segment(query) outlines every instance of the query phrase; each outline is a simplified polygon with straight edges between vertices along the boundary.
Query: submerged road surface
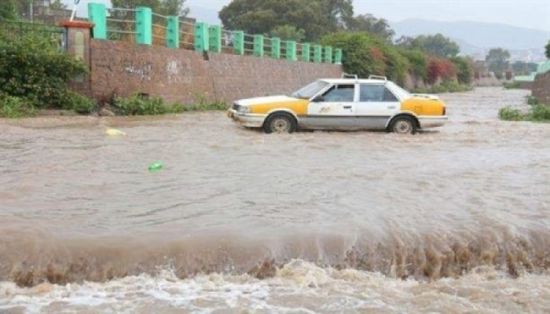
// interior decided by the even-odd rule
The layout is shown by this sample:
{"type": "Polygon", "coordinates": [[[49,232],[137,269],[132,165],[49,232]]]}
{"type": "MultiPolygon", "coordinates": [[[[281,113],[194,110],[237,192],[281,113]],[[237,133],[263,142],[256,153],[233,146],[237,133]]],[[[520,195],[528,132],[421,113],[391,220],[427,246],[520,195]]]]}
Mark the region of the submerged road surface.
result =
{"type": "Polygon", "coordinates": [[[450,121],[445,127],[413,136],[401,136],[377,132],[307,132],[288,135],[269,135],[237,127],[220,112],[194,113],[174,116],[134,118],[52,117],[0,121],[0,312],[139,312],[219,312],[249,310],[253,312],[365,312],[388,313],[415,312],[550,312],[550,124],[498,121],[497,110],[506,105],[525,107],[527,92],[483,87],[472,92],[441,95],[447,103],[450,121]],[[162,160],[165,169],[149,173],[148,164],[162,160]],[[108,126],[122,130],[127,136],[106,136],[108,126]]]}

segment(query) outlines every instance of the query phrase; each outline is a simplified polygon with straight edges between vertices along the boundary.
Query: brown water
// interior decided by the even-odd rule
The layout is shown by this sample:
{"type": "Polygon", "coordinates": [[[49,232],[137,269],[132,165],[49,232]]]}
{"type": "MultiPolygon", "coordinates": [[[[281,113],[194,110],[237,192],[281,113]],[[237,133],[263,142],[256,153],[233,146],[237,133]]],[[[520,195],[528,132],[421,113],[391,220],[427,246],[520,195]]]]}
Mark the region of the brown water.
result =
{"type": "Polygon", "coordinates": [[[374,132],[308,132],[289,135],[268,135],[239,128],[218,111],[156,118],[96,118],[52,117],[0,122],[0,311],[19,312],[202,312],[400,312],[550,312],[550,124],[497,121],[497,110],[504,105],[526,107],[525,91],[506,91],[500,88],[483,88],[472,92],[442,96],[447,103],[451,122],[443,128],[408,137],[374,132]],[[164,162],[164,170],[149,174],[147,166],[158,159],[164,162]],[[127,136],[106,136],[105,129],[112,127],[127,132],[127,136]]]}

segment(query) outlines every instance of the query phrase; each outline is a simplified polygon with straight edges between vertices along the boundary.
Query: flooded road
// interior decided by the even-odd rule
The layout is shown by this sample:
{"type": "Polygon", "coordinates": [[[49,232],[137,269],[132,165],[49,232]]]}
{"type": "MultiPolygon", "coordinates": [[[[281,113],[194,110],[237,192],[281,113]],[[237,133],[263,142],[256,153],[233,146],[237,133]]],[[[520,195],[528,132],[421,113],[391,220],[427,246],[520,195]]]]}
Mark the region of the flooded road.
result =
{"type": "Polygon", "coordinates": [[[413,136],[368,132],[307,132],[289,135],[268,135],[237,127],[220,112],[195,113],[175,116],[138,118],[50,117],[0,122],[0,312],[120,311],[137,312],[217,312],[249,310],[260,312],[511,312],[550,312],[550,124],[497,121],[498,108],[508,105],[526,107],[526,92],[484,87],[468,93],[441,95],[447,103],[450,121],[445,127],[413,136]],[[147,165],[162,160],[164,170],[150,174],[147,165]],[[128,136],[106,136],[106,128],[122,129],[128,136]]]}

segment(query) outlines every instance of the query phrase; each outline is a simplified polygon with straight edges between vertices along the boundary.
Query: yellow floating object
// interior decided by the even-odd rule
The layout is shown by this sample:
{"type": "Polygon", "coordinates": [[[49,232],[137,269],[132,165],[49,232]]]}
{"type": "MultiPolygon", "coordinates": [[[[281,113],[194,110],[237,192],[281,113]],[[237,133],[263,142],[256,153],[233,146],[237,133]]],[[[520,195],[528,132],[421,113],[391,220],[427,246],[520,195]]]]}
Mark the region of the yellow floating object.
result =
{"type": "Polygon", "coordinates": [[[125,136],[128,135],[124,132],[117,129],[111,128],[110,128],[106,130],[105,133],[110,136],[125,136]]]}

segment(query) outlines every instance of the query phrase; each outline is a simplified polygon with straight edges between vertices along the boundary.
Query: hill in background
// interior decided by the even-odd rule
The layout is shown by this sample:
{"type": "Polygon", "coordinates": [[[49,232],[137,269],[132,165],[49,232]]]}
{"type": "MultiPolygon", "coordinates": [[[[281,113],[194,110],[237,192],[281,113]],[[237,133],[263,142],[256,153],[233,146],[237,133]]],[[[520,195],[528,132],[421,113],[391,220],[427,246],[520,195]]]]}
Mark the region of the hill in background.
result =
{"type": "Polygon", "coordinates": [[[399,22],[391,23],[392,28],[396,31],[396,38],[403,36],[417,36],[423,34],[433,34],[440,33],[456,41],[461,47],[461,51],[465,54],[471,55],[478,59],[483,59],[489,49],[497,47],[501,47],[510,50],[513,59],[517,60],[532,61],[541,61],[545,60],[544,53],[544,47],[550,39],[550,32],[495,23],[487,23],[467,21],[448,22],[417,19],[409,19],[399,22]]]}

